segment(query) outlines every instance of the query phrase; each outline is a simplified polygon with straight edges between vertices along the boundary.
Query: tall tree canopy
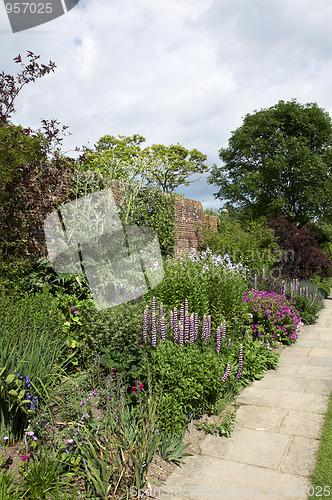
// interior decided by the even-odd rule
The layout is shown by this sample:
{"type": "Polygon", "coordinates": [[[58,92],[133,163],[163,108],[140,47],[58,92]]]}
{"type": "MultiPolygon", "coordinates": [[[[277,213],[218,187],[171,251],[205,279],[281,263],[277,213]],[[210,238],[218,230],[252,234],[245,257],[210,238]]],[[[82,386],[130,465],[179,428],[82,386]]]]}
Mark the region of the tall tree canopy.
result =
{"type": "Polygon", "coordinates": [[[208,182],[219,187],[216,197],[227,202],[229,206],[235,206],[242,215],[255,218],[269,214],[274,216],[281,214],[301,224],[331,215],[332,189],[332,123],[330,115],[315,103],[301,104],[294,99],[288,102],[281,101],[273,107],[246,115],[242,125],[232,133],[228,147],[220,149],[219,155],[224,164],[220,167],[213,166],[208,182]]]}
{"type": "Polygon", "coordinates": [[[132,136],[122,136],[116,137],[108,135],[101,138],[96,145],[95,151],[87,149],[81,159],[81,165],[83,169],[96,170],[109,178],[121,180],[125,182],[132,178],[133,173],[142,182],[146,185],[160,189],[165,192],[173,192],[179,185],[190,185],[189,177],[194,174],[206,172],[208,168],[204,163],[208,157],[196,149],[190,151],[180,144],[167,146],[159,144],[144,148],[140,146],[145,142],[145,138],[136,134],[132,136]]]}

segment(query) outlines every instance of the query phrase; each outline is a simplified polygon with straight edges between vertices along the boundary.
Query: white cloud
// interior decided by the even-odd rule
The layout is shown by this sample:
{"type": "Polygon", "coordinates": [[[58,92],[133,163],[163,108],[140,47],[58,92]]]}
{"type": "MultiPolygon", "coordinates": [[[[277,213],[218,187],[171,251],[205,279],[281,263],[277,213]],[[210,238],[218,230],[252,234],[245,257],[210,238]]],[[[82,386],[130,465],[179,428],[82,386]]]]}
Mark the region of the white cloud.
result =
{"type": "MultiPolygon", "coordinates": [[[[244,115],[294,97],[300,102],[315,102],[332,114],[331,81],[332,71],[331,40],[332,9],[330,0],[250,0],[159,0],[155,3],[148,0],[82,0],[68,14],[37,28],[12,35],[3,4],[0,4],[0,69],[13,74],[18,69],[12,60],[19,52],[22,56],[29,50],[41,55],[41,61],[55,60],[57,67],[55,72],[24,89],[17,105],[18,111],[12,120],[35,128],[40,126],[40,118],[56,118],[69,126],[73,135],[64,141],[65,149],[88,143],[92,146],[101,136],[140,133],[151,143],[179,143],[189,148],[195,147],[208,155],[209,166],[218,161],[218,149],[226,146],[232,130],[241,125],[244,115]]],[[[206,175],[190,188],[179,187],[186,196],[203,202],[205,206],[215,205],[212,193],[217,189],[206,184],[206,175]]]]}

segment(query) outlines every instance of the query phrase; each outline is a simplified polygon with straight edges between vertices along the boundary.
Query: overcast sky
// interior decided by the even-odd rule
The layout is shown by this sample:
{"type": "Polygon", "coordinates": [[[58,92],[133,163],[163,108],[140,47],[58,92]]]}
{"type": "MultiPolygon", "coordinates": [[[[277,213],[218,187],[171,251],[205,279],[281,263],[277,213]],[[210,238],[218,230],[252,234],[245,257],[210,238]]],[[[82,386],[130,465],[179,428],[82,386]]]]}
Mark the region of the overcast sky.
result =
{"type": "MultiPolygon", "coordinates": [[[[314,102],[332,114],[332,0],[80,0],[79,4],[65,15],[39,27],[13,34],[2,1],[0,5],[0,71],[16,74],[20,67],[12,61],[18,54],[25,55],[28,49],[41,57],[40,62],[55,61],[57,70],[24,89],[17,103],[17,111],[11,121],[36,129],[41,126],[40,120],[56,118],[69,127],[73,135],[64,141],[65,151],[83,145],[92,145],[103,135],[143,135],[149,144],[181,144],[190,149],[196,148],[208,156],[207,165],[220,164],[218,149],[226,147],[232,131],[241,125],[244,116],[248,113],[275,105],[279,100],[297,99],[300,103],[314,102]]],[[[202,202],[204,208],[222,206],[212,195],[218,189],[206,183],[206,175],[188,188],[182,186],[177,190],[187,197],[202,202]]]]}

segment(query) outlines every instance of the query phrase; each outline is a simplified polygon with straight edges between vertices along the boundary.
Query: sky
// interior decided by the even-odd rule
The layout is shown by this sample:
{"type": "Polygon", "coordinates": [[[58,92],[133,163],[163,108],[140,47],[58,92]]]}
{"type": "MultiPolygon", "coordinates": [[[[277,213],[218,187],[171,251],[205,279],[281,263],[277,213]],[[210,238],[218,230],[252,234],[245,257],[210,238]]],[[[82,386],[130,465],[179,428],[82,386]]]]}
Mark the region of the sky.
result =
{"type": "MultiPolygon", "coordinates": [[[[246,114],[274,106],[280,100],[288,101],[294,98],[301,103],[315,102],[332,115],[332,0],[80,0],[77,6],[64,15],[46,24],[20,32],[12,33],[3,1],[0,5],[0,72],[16,74],[20,67],[12,61],[19,54],[24,57],[28,50],[39,55],[41,63],[56,62],[56,71],[25,87],[16,103],[17,113],[11,118],[14,123],[37,129],[41,127],[41,119],[56,119],[68,126],[72,135],[63,140],[63,149],[71,156],[76,146],[93,146],[101,136],[109,134],[114,136],[140,134],[146,138],[146,146],[154,144],[180,144],[189,149],[195,148],[207,155],[206,165],[221,164],[218,154],[219,148],[227,146],[231,133],[241,125],[246,114]]],[[[176,191],[202,203],[204,208],[219,208],[223,203],[212,195],[219,189],[207,183],[207,173],[189,177],[195,181],[188,187],[180,186],[176,191]]]]}

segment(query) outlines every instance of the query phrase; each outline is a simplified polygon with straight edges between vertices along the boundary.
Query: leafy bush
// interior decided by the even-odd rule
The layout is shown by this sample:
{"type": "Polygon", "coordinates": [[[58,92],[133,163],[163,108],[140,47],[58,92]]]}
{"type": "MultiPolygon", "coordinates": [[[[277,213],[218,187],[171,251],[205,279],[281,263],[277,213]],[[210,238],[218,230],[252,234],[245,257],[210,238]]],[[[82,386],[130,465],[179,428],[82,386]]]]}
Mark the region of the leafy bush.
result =
{"type": "Polygon", "coordinates": [[[10,259],[6,259],[0,260],[0,293],[4,293],[8,296],[10,295],[16,299],[22,297],[32,289],[28,280],[28,274],[32,271],[33,267],[32,261],[25,259],[10,259]]]}
{"type": "Polygon", "coordinates": [[[263,269],[267,270],[273,266],[278,260],[278,246],[272,229],[267,226],[265,221],[246,222],[244,226],[235,219],[230,218],[228,213],[218,212],[218,231],[217,233],[208,229],[202,229],[203,247],[208,246],[215,254],[228,255],[232,261],[236,263],[240,262],[251,269],[251,274],[262,271],[263,269]]]}
{"type": "Polygon", "coordinates": [[[121,351],[126,349],[126,347],[134,343],[139,344],[141,339],[142,329],[142,322],[144,307],[144,303],[140,303],[130,302],[132,303],[121,304],[105,310],[98,311],[94,310],[88,311],[84,310],[82,313],[82,320],[84,325],[84,329],[90,349],[95,352],[101,352],[104,347],[109,350],[116,349],[121,351]]]}
{"type": "Polygon", "coordinates": [[[295,342],[301,323],[301,318],[298,312],[294,307],[293,303],[287,299],[285,295],[279,295],[275,293],[270,293],[263,291],[252,290],[244,295],[243,300],[248,306],[248,312],[252,317],[251,324],[245,328],[248,334],[268,344],[280,343],[289,344],[295,342]]]}
{"type": "Polygon", "coordinates": [[[277,219],[269,221],[269,225],[274,231],[275,236],[278,238],[278,243],[281,249],[285,250],[284,258],[281,259],[278,266],[282,276],[289,279],[294,278],[302,279],[310,277],[313,274],[317,274],[322,277],[326,277],[331,275],[331,268],[332,264],[323,250],[319,247],[317,239],[311,226],[304,227],[300,227],[295,223],[287,221],[285,217],[280,215],[277,219]]]}
{"type": "Polygon", "coordinates": [[[164,264],[164,279],[156,288],[146,295],[146,300],[150,297],[154,296],[163,303],[171,307],[177,307],[184,303],[185,299],[189,300],[190,312],[196,312],[201,318],[205,315],[211,315],[214,327],[219,326],[223,318],[236,321],[241,317],[243,307],[242,296],[248,290],[247,269],[240,264],[234,265],[228,256],[213,255],[209,248],[204,252],[199,252],[196,257],[194,249],[186,256],[175,260],[169,257],[164,264]]]}
{"type": "Polygon", "coordinates": [[[173,194],[167,195],[159,191],[141,188],[135,199],[133,207],[128,225],[136,225],[154,228],[157,233],[162,255],[172,255],[175,242],[175,200],[173,194]]]}

